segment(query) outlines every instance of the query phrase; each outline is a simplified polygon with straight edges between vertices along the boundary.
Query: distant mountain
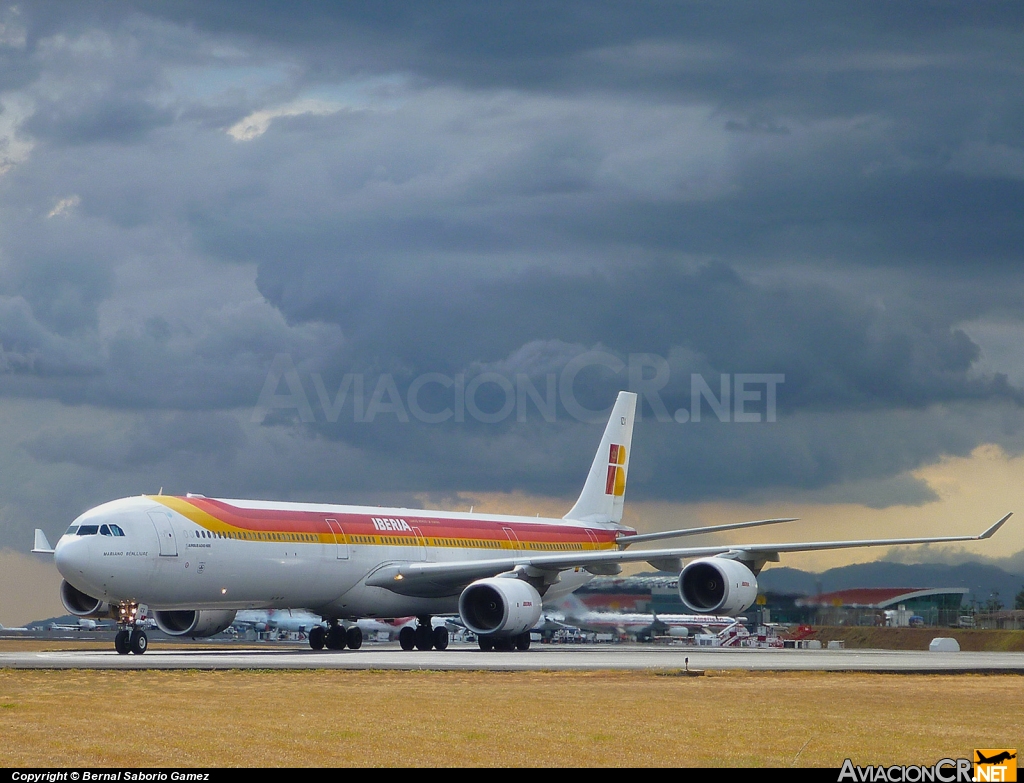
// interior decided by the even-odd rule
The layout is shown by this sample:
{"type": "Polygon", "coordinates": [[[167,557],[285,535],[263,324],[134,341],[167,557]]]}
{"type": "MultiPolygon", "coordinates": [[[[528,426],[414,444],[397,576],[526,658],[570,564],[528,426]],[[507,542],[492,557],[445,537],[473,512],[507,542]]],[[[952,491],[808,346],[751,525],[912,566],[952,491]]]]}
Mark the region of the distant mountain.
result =
{"type": "Polygon", "coordinates": [[[758,577],[759,590],[784,593],[814,594],[861,587],[897,587],[920,588],[967,587],[970,591],[965,600],[969,603],[973,600],[984,603],[996,590],[1005,608],[1013,608],[1014,598],[1024,586],[1024,576],[1010,573],[998,567],[975,562],[952,565],[935,563],[923,564],[907,564],[882,561],[876,561],[831,569],[819,574],[786,567],[767,567],[758,577]]]}

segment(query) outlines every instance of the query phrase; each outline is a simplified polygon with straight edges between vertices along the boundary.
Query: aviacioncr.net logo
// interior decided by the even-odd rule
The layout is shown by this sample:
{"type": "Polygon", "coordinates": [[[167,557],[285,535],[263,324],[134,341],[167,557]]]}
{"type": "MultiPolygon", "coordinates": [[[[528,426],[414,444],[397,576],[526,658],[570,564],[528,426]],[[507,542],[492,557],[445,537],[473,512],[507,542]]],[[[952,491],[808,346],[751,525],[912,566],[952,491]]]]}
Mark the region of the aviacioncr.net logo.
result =
{"type": "Polygon", "coordinates": [[[930,766],[917,765],[869,766],[854,766],[849,758],[844,761],[838,779],[840,783],[851,780],[855,783],[972,783],[972,762],[968,759],[953,759],[945,758],[930,766]]]}

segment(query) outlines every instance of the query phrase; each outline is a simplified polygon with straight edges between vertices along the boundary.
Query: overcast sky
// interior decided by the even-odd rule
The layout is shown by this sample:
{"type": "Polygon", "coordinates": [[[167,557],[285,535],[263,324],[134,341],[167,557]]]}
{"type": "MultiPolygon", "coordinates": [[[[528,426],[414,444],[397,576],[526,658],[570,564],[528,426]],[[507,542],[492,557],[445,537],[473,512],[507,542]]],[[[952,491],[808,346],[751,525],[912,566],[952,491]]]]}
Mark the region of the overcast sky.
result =
{"type": "MultiPolygon", "coordinates": [[[[573,412],[604,409],[642,373],[665,409],[645,402],[634,440],[628,500],[678,508],[729,508],[785,514],[792,502],[888,509],[941,503],[942,491],[924,478],[929,467],[991,445],[1011,463],[1024,447],[1024,10],[1015,3],[299,3],[31,3],[3,4],[0,30],[0,547],[25,550],[37,525],[55,537],[81,510],[115,497],[159,490],[211,495],[455,506],[511,492],[567,509],[585,476],[602,428],[573,412]],[[694,372],[719,396],[724,376],[735,399],[737,374],[778,375],[776,421],[769,423],[766,385],[748,406],[762,422],[720,421],[706,402],[700,422],[688,420],[694,372]],[[549,377],[560,394],[549,416],[524,387],[547,399],[549,377]],[[468,415],[456,415],[458,385],[473,389],[468,415]],[[357,376],[364,385],[361,417],[353,403],[357,376]],[[277,407],[257,410],[267,392],[277,407]]],[[[994,520],[971,518],[966,533],[994,520]]]]}

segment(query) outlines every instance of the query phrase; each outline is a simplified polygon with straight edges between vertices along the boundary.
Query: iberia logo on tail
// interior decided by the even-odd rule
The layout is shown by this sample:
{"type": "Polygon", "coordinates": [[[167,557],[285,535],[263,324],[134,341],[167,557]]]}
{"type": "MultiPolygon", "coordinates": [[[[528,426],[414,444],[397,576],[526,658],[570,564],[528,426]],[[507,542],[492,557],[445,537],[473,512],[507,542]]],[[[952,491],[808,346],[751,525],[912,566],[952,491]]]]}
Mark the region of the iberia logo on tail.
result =
{"type": "Polygon", "coordinates": [[[605,493],[619,497],[624,495],[626,477],[623,466],[626,459],[626,450],[625,446],[611,443],[610,447],[609,464],[607,474],[605,493]]]}

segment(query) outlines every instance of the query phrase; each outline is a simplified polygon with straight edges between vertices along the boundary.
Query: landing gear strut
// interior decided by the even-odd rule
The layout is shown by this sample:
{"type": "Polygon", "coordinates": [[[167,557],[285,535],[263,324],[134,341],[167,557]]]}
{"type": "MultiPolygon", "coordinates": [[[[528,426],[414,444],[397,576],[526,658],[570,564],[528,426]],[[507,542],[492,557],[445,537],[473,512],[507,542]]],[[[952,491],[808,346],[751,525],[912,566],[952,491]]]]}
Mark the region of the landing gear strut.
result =
{"type": "Polygon", "coordinates": [[[449,634],[446,626],[432,628],[431,617],[418,617],[418,626],[414,629],[409,626],[403,627],[399,634],[399,641],[402,649],[408,651],[414,649],[425,651],[432,649],[445,650],[449,643],[449,634]]]}
{"type": "Polygon", "coordinates": [[[325,643],[327,648],[333,650],[341,650],[345,648],[346,644],[346,635],[345,628],[337,621],[332,621],[327,630],[325,643]]]}
{"type": "Polygon", "coordinates": [[[309,633],[308,640],[311,648],[318,651],[326,647],[331,650],[341,650],[347,647],[353,650],[359,649],[362,645],[363,637],[361,629],[356,625],[346,629],[340,621],[331,619],[326,629],[321,625],[314,626],[309,633]]]}
{"type": "Polygon", "coordinates": [[[148,638],[144,630],[137,628],[138,604],[131,601],[125,601],[118,604],[118,623],[119,629],[115,636],[114,643],[116,652],[122,655],[132,653],[139,655],[144,654],[148,648],[148,638]]]}

